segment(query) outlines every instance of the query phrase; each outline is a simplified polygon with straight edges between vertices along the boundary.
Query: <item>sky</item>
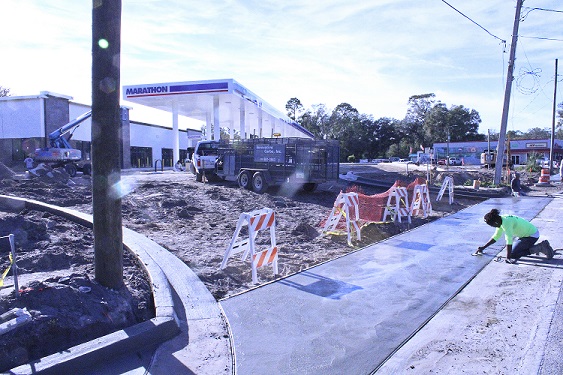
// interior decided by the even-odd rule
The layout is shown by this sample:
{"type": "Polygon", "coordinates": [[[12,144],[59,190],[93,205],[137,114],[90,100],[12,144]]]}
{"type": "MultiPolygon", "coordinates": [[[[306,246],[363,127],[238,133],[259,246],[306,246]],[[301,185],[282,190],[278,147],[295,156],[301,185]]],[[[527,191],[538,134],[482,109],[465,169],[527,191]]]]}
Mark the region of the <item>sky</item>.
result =
{"type": "MultiPolygon", "coordinates": [[[[321,103],[331,110],[341,103],[349,103],[361,113],[378,118],[404,119],[411,95],[434,93],[439,101],[449,106],[459,105],[476,110],[482,118],[479,133],[498,132],[500,128],[515,11],[516,0],[363,0],[216,0],[212,1],[180,0],[122,0],[121,85],[129,85],[233,78],[283,113],[289,98],[298,98],[306,109],[321,103]]],[[[72,96],[75,102],[91,105],[91,0],[0,0],[0,24],[4,31],[0,44],[0,86],[10,89],[11,96],[38,95],[42,90],[72,96]]],[[[563,57],[563,2],[556,0],[525,0],[520,24],[507,130],[525,131],[530,128],[551,128],[555,85],[555,60],[563,57]]],[[[139,105],[123,102],[132,108],[131,119],[141,121],[147,112],[139,105]]],[[[559,62],[557,103],[563,102],[562,87],[563,62],[559,62]]]]}

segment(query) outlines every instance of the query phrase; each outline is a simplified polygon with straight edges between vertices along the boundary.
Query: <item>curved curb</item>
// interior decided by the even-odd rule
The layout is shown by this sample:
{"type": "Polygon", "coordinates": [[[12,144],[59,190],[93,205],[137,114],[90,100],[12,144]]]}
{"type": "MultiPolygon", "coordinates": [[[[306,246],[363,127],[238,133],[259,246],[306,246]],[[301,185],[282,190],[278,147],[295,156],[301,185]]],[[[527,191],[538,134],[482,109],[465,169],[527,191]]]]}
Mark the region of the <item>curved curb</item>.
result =
{"type": "MultiPolygon", "coordinates": [[[[140,264],[144,266],[146,271],[150,278],[155,307],[156,317],[149,320],[110,334],[70,348],[64,352],[54,354],[9,370],[11,374],[21,374],[40,373],[49,374],[72,373],[79,369],[106,361],[108,358],[146,348],[148,343],[159,345],[177,335],[180,331],[179,323],[175,313],[172,291],[165,274],[150,252],[156,248],[163,249],[158,244],[143,236],[123,227],[123,243],[125,248],[138,258],[140,264]]],[[[93,216],[73,210],[48,204],[37,201],[0,195],[0,207],[9,211],[20,211],[24,209],[30,209],[48,212],[65,218],[89,228],[93,227],[93,216]]]]}

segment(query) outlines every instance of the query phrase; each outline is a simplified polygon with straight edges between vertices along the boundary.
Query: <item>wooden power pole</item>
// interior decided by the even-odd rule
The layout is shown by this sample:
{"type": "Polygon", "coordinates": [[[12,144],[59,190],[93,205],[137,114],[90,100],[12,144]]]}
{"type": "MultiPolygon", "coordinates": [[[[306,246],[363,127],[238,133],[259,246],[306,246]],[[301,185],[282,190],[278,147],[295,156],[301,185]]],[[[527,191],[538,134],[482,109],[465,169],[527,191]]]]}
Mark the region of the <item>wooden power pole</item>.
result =
{"type": "Polygon", "coordinates": [[[120,89],[120,57],[121,49],[120,42],[121,20],[121,0],[101,1],[93,0],[92,25],[92,165],[93,212],[95,267],[95,278],[100,284],[110,288],[117,289],[123,285],[123,258],[121,200],[119,189],[121,178],[120,151],[120,128],[121,124],[119,99],[120,89]]]}
{"type": "MultiPolygon", "coordinates": [[[[505,145],[510,99],[513,77],[517,41],[521,10],[524,0],[517,0],[516,12],[513,29],[510,53],[504,98],[504,102],[498,143],[497,148],[497,156],[495,166],[495,171],[494,184],[499,185],[501,180],[505,149],[505,145]]],[[[507,164],[510,162],[508,159],[507,164]]]]}
{"type": "Polygon", "coordinates": [[[553,163],[554,157],[555,130],[556,121],[557,105],[557,89],[558,67],[558,59],[555,59],[555,75],[553,104],[552,117],[551,137],[550,140],[550,152],[549,163],[550,175],[552,175],[554,171],[553,163]]]}

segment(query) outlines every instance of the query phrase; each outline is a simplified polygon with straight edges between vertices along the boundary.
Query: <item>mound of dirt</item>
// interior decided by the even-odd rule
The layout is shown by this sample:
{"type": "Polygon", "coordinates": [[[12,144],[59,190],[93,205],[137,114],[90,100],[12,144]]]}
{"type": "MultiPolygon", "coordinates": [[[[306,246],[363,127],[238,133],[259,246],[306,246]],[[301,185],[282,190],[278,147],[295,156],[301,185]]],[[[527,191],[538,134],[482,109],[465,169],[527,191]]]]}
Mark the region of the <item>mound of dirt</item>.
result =
{"type": "Polygon", "coordinates": [[[7,179],[12,179],[17,174],[0,161],[0,180],[7,179]]]}
{"type": "MultiPolygon", "coordinates": [[[[0,211],[0,237],[13,233],[16,245],[16,260],[18,271],[19,297],[15,294],[13,277],[7,278],[5,287],[0,291],[0,313],[17,308],[26,309],[32,317],[31,321],[2,335],[0,341],[0,372],[17,366],[149,319],[154,316],[154,309],[148,276],[144,274],[134,258],[126,253],[124,257],[124,287],[119,290],[112,290],[102,286],[94,280],[94,269],[93,236],[91,230],[57,216],[42,212],[26,211],[15,214],[0,211]]],[[[2,249],[0,260],[0,270],[4,271],[11,265],[7,253],[2,249]]]]}

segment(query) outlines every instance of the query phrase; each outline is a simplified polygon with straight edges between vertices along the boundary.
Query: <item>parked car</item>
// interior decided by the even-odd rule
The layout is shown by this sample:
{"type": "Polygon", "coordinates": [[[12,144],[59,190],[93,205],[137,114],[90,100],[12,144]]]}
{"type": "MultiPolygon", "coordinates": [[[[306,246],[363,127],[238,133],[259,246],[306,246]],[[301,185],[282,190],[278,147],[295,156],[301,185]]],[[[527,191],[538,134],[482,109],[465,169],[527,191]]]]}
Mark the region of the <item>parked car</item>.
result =
{"type": "Polygon", "coordinates": [[[456,166],[458,166],[462,165],[462,162],[460,158],[456,157],[450,157],[449,160],[449,165],[456,166]]]}
{"type": "Polygon", "coordinates": [[[439,159],[437,163],[439,165],[446,165],[446,159],[439,159]]]}
{"type": "Polygon", "coordinates": [[[398,157],[391,157],[388,159],[392,162],[399,162],[401,159],[398,157]]]}

